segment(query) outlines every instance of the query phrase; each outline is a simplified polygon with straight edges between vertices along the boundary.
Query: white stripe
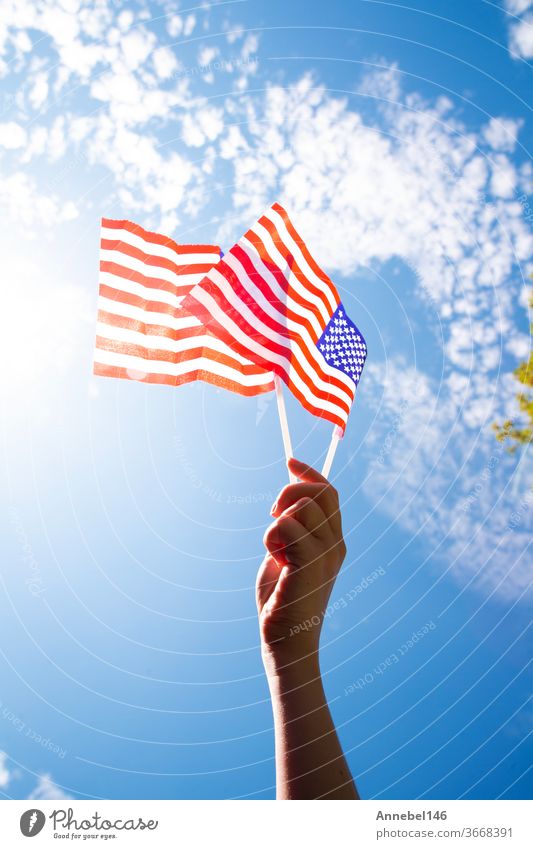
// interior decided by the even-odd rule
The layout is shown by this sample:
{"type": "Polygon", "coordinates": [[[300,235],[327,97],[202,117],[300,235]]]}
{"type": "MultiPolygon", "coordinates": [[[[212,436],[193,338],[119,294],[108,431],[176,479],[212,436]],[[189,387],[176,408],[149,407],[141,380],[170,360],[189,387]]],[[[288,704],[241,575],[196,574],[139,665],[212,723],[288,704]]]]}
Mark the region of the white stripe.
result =
{"type": "Polygon", "coordinates": [[[339,304],[333,295],[331,288],[320,279],[309,265],[298,243],[294,241],[288,230],[282,217],[272,208],[264,215],[272,221],[278,232],[284,244],[295,257],[301,270],[326,296],[333,313],[339,304]]]}
{"type": "MultiPolygon", "coordinates": [[[[350,406],[353,398],[354,384],[351,378],[328,364],[323,356],[316,346],[308,331],[300,325],[293,322],[286,322],[285,318],[278,313],[277,320],[285,323],[301,340],[301,344],[307,350],[321,372],[334,378],[345,385],[345,390],[340,389],[336,386],[325,382],[319,374],[313,375],[313,380],[317,387],[323,391],[338,397],[350,406]]],[[[225,297],[245,319],[249,324],[258,329],[260,333],[279,345],[290,348],[293,354],[301,365],[303,370],[307,372],[309,368],[309,362],[304,356],[299,345],[292,340],[286,339],[263,323],[237,295],[230,284],[217,268],[213,268],[209,275],[209,279],[217,285],[225,297]]],[[[268,303],[263,295],[250,281],[248,287],[261,308],[268,303]]],[[[240,280],[245,272],[239,262],[239,266],[242,270],[240,280]]]]}
{"type": "Polygon", "coordinates": [[[173,295],[165,290],[148,287],[134,281],[119,277],[109,272],[100,271],[100,283],[122,291],[127,292],[148,301],[154,301],[168,304],[178,309],[185,295],[173,295]]]}
{"type": "MultiPolygon", "coordinates": [[[[310,291],[310,289],[300,282],[294,272],[289,268],[287,260],[280,251],[267,229],[257,221],[251,229],[259,238],[262,242],[272,259],[283,273],[290,287],[316,309],[322,318],[323,326],[325,326],[329,320],[331,315],[321,299],[310,291]]],[[[245,242],[253,248],[253,244],[243,237],[241,242],[245,242]]],[[[260,258],[263,267],[267,268],[265,262],[260,258]]]]}
{"type": "MultiPolygon", "coordinates": [[[[303,307],[290,298],[276,280],[275,276],[270,272],[251,243],[243,239],[238,245],[246,254],[252,263],[255,270],[261,277],[265,278],[276,297],[297,314],[308,320],[319,338],[322,334],[323,328],[312,311],[303,307]]],[[[262,297],[265,310],[272,318],[285,324],[288,319],[275,307],[271,304],[254,284],[254,289],[258,294],[257,300],[262,297]]],[[[235,272],[241,281],[246,274],[247,289],[249,277],[241,262],[230,251],[224,258],[226,262],[235,272]]],[[[324,324],[327,324],[327,317],[324,324]]]]}
{"type": "Polygon", "coordinates": [[[196,348],[204,348],[218,352],[230,357],[243,365],[251,365],[259,371],[260,367],[256,366],[247,359],[234,351],[223,341],[209,334],[198,336],[190,336],[176,340],[161,336],[139,332],[98,321],[97,326],[97,335],[114,341],[137,345],[149,350],[163,350],[176,353],[196,348]]]}
{"type": "Polygon", "coordinates": [[[100,295],[98,299],[98,309],[109,313],[141,322],[147,324],[156,325],[177,330],[200,326],[201,322],[195,317],[185,312],[182,308],[178,308],[175,316],[157,312],[149,311],[142,308],[118,301],[113,300],[100,295]]]}
{"type": "Polygon", "coordinates": [[[131,257],[127,255],[114,250],[100,249],[100,260],[114,263],[127,270],[132,270],[140,273],[147,277],[159,279],[166,281],[177,287],[192,287],[202,280],[205,275],[202,273],[178,274],[170,270],[156,266],[148,265],[142,261],[131,257]]]}
{"type": "Polygon", "coordinates": [[[107,240],[123,242],[149,255],[157,256],[171,261],[178,265],[203,264],[208,264],[212,265],[220,260],[220,256],[219,251],[207,252],[195,252],[183,254],[179,254],[171,246],[164,246],[144,239],[141,234],[134,234],[127,230],[111,228],[101,226],[101,238],[107,240]]]}
{"type": "Polygon", "coordinates": [[[159,361],[146,360],[142,358],[110,351],[95,349],[95,362],[105,365],[123,368],[148,374],[159,374],[173,376],[180,376],[201,369],[244,386],[262,386],[272,381],[272,374],[268,372],[262,372],[257,374],[245,375],[239,371],[220,363],[201,357],[194,360],[177,363],[171,363],[159,361]]]}
{"type": "Polygon", "coordinates": [[[223,327],[242,345],[266,360],[278,364],[289,376],[291,381],[297,386],[299,390],[315,407],[328,411],[346,421],[348,416],[343,409],[322,398],[315,396],[309,386],[305,384],[289,363],[287,357],[279,355],[242,331],[231,319],[226,313],[221,310],[216,302],[202,287],[198,287],[193,293],[196,298],[211,314],[219,324],[223,327]]]}

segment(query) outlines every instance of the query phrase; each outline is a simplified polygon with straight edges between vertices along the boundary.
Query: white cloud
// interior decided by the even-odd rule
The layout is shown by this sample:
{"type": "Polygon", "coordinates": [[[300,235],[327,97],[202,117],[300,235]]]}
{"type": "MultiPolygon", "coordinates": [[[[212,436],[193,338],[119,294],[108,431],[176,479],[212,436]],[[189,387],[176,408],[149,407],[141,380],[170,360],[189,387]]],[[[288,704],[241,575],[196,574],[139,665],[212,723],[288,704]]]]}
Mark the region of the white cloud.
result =
{"type": "Polygon", "coordinates": [[[183,139],[186,144],[191,147],[199,147],[203,145],[205,141],[205,137],[200,128],[195,116],[188,114],[186,114],[183,119],[183,139]]]}
{"type": "Polygon", "coordinates": [[[48,74],[44,70],[35,75],[29,94],[29,99],[31,104],[34,109],[40,109],[45,102],[48,96],[49,87],[48,84],[48,74]]]}
{"type": "Polygon", "coordinates": [[[492,166],[491,191],[494,196],[504,198],[512,198],[515,194],[517,183],[517,174],[516,169],[513,163],[503,155],[495,155],[492,159],[492,166]]]}
{"type": "Polygon", "coordinates": [[[505,7],[509,13],[509,48],[514,58],[520,57],[528,59],[533,57],[533,10],[533,4],[532,0],[504,0],[505,7]]]}
{"type": "Polygon", "coordinates": [[[198,64],[203,67],[208,65],[213,62],[213,61],[219,53],[218,49],[210,46],[201,48],[198,55],[198,64]]]}
{"type": "Polygon", "coordinates": [[[494,413],[494,394],[470,377],[454,375],[445,385],[439,385],[400,360],[392,358],[383,364],[367,364],[365,399],[375,410],[374,424],[365,441],[366,450],[370,457],[369,472],[364,484],[366,494],[376,506],[413,535],[422,535],[431,554],[427,568],[433,567],[436,573],[446,567],[463,584],[470,582],[508,598],[517,597],[530,583],[530,571],[526,554],[529,541],[528,525],[533,504],[518,507],[527,497],[527,485],[517,493],[509,483],[517,463],[493,437],[490,426],[494,413]],[[464,430],[462,411],[475,418],[476,430],[464,430]]]}
{"type": "Polygon", "coordinates": [[[30,38],[27,32],[21,30],[14,33],[13,38],[13,42],[16,48],[21,51],[25,53],[31,51],[32,47],[32,43],[30,38]]]}
{"type": "Polygon", "coordinates": [[[196,16],[193,14],[189,14],[186,18],[183,24],[183,35],[186,37],[190,36],[193,32],[195,28],[196,24],[196,16]]]}
{"type": "Polygon", "coordinates": [[[52,5],[48,3],[42,5],[40,10],[41,14],[37,16],[37,20],[38,28],[53,34],[53,37],[57,44],[63,44],[72,43],[78,36],[80,29],[79,23],[76,14],[63,9],[57,4],[52,5]]]}
{"type": "MultiPolygon", "coordinates": [[[[532,290],[531,285],[526,286],[522,286],[520,290],[519,297],[519,301],[520,305],[524,308],[529,316],[530,310],[531,312],[530,301],[532,290]]],[[[527,276],[529,277],[532,272],[533,274],[533,268],[527,276]]]]}
{"type": "Polygon", "coordinates": [[[239,152],[246,149],[247,144],[242,133],[238,127],[234,126],[230,126],[220,143],[220,154],[222,158],[232,160],[236,157],[239,152]]]}
{"type": "Polygon", "coordinates": [[[491,118],[483,130],[483,138],[488,145],[495,150],[500,151],[512,152],[516,146],[518,133],[524,121],[501,118],[491,118]]]}
{"type": "MultiPolygon", "coordinates": [[[[343,99],[335,98],[309,76],[288,87],[270,85],[262,101],[256,96],[242,98],[230,117],[242,128],[229,127],[220,137],[219,154],[231,157],[234,175],[234,205],[240,216],[218,234],[222,244],[259,214],[276,197],[285,202],[319,262],[336,275],[351,274],[368,266],[383,270],[384,264],[399,257],[414,271],[413,283],[423,301],[429,298],[432,320],[438,318],[444,346],[432,356],[444,365],[439,383],[421,369],[415,371],[399,360],[394,340],[385,340],[387,362],[366,367],[364,397],[382,399],[368,444],[378,452],[399,397],[409,399],[384,464],[375,464],[365,488],[370,498],[411,533],[419,533],[424,516],[431,514],[422,535],[434,545],[448,532],[447,549],[457,553],[477,535],[478,553],[468,551],[466,565],[459,555],[457,573],[472,575],[493,554],[490,568],[483,570],[483,581],[494,587],[511,555],[521,554],[524,536],[518,531],[505,535],[501,559],[495,548],[498,539],[495,526],[502,532],[513,504],[503,497],[498,521],[488,518],[500,490],[505,488],[513,460],[501,460],[484,499],[478,499],[460,525],[454,522],[478,471],[483,452],[497,450],[490,424],[515,410],[513,378],[501,378],[502,349],[514,331],[514,312],[519,292],[519,278],[514,267],[533,258],[533,238],[516,195],[517,171],[500,121],[473,134],[454,117],[453,104],[443,97],[432,104],[400,91],[395,71],[385,79],[381,70],[376,81],[366,77],[366,92],[392,93],[399,105],[384,105],[373,125],[343,99]],[[406,385],[417,385],[414,395],[406,385]]],[[[528,575],[520,563],[502,592],[515,595],[523,589],[528,575]]],[[[422,362],[431,362],[432,355],[425,353],[422,362]]]]}
{"type": "MultiPolygon", "coordinates": [[[[357,87],[357,92],[373,98],[386,100],[395,102],[399,99],[401,92],[400,75],[397,64],[393,64],[373,71],[365,75],[360,83],[357,87]]],[[[375,64],[386,65],[386,60],[381,58],[380,62],[375,64]]]]}
{"type": "Polygon", "coordinates": [[[135,70],[141,66],[146,60],[154,48],[156,41],[155,35],[145,30],[140,29],[136,29],[127,35],[121,38],[120,44],[126,66],[128,70],[135,70]]]}
{"type": "Polygon", "coordinates": [[[65,791],[54,782],[49,774],[44,774],[39,777],[37,785],[28,798],[34,800],[52,800],[71,799],[72,797],[65,793],[65,791]]]}
{"type": "MultiPolygon", "coordinates": [[[[400,361],[396,338],[385,339],[387,361],[377,371],[368,366],[368,393],[384,393],[370,447],[392,413],[393,396],[404,378],[417,378],[417,393],[398,426],[399,434],[366,492],[409,530],[418,529],[429,504],[436,512],[423,533],[431,543],[452,523],[480,464],[472,448],[476,440],[491,451],[490,421],[510,412],[516,387],[499,377],[503,349],[507,360],[525,348],[525,338],[512,332],[522,273],[526,274],[533,257],[533,237],[518,195],[531,177],[531,166],[516,164],[516,136],[522,123],[511,116],[495,117],[477,131],[459,121],[456,106],[445,96],[431,102],[403,91],[400,69],[386,66],[366,75],[355,91],[369,97],[352,100],[333,96],[308,75],[294,83],[270,84],[264,93],[246,94],[249,75],[256,71],[257,36],[240,31],[228,41],[237,45],[230,84],[242,95],[213,104],[196,89],[210,81],[199,74],[177,76],[181,45],[171,49],[155,40],[148,21],[106,2],[76,5],[45,0],[7,0],[9,27],[2,35],[28,72],[27,102],[37,109],[47,106],[46,86],[57,97],[74,77],[77,99],[55,119],[36,119],[22,142],[24,129],[18,121],[20,149],[11,143],[15,165],[0,183],[0,204],[30,229],[64,221],[78,213],[74,204],[40,188],[30,169],[35,157],[83,156],[84,172],[109,186],[110,197],[133,217],[138,213],[145,223],[169,233],[210,203],[209,186],[233,185],[227,204],[232,213],[218,236],[224,244],[237,235],[274,199],[284,200],[319,261],[340,280],[370,267],[382,274],[387,262],[402,260],[413,272],[413,289],[428,308],[443,340],[435,355],[443,365],[442,379],[435,383],[427,355],[416,374],[400,361]],[[27,40],[12,35],[23,30],[50,35],[55,69],[46,78],[27,51],[27,40]],[[384,503],[380,487],[391,485],[391,498],[384,503]],[[443,468],[435,466],[435,456],[443,457],[443,468]]],[[[474,536],[474,519],[483,526],[479,540],[480,558],[496,540],[484,519],[491,512],[491,486],[459,528],[449,532],[452,550],[474,536]]],[[[197,28],[195,14],[167,17],[168,36],[185,42],[197,28]]],[[[79,316],[76,294],[52,289],[47,293],[54,308],[63,302],[79,316]]],[[[521,545],[519,532],[506,536],[506,558],[521,545]]],[[[506,562],[495,558],[484,577],[493,582],[506,562]]],[[[499,487],[510,467],[502,460],[491,481],[499,487]]],[[[38,272],[14,266],[12,276],[34,278],[38,272]]],[[[197,57],[205,65],[214,59],[213,48],[207,46],[197,57]]],[[[528,13],[520,0],[508,0],[516,14],[528,13]]],[[[512,31],[528,22],[508,20],[512,31]]],[[[520,35],[522,56],[530,48],[520,35]]],[[[480,562],[477,555],[469,559],[468,569],[480,562]]],[[[516,592],[521,576],[506,590],[516,592]]],[[[12,314],[22,305],[11,304],[12,314]]]]}
{"type": "MultiPolygon", "coordinates": [[[[348,108],[347,101],[332,97],[307,76],[291,87],[269,86],[264,99],[244,98],[232,117],[236,123],[246,117],[245,148],[240,140],[239,154],[234,160],[234,202],[243,223],[251,220],[278,195],[290,206],[302,230],[313,243],[317,257],[331,269],[348,274],[354,269],[354,260],[360,267],[399,255],[418,270],[422,282],[443,302],[455,288],[470,286],[477,276],[488,275],[489,285],[500,285],[512,269],[519,239],[531,250],[530,235],[518,204],[498,207],[482,201],[492,179],[499,195],[507,198],[516,178],[512,161],[502,153],[490,160],[480,148],[484,143],[451,118],[448,100],[431,105],[411,96],[408,109],[389,107],[375,127],[365,122],[359,113],[348,108]],[[510,239],[495,238],[503,217],[510,239]]],[[[229,130],[221,136],[221,151],[232,150],[229,130]]]]}
{"type": "Polygon", "coordinates": [[[533,6],[532,0],[504,0],[505,7],[511,14],[518,15],[526,11],[533,6]]]}
{"type": "Polygon", "coordinates": [[[241,59],[246,62],[253,56],[257,53],[259,42],[257,35],[253,34],[248,34],[244,40],[241,51],[241,59]]]}
{"type": "Polygon", "coordinates": [[[70,201],[63,202],[51,193],[39,191],[35,182],[28,174],[22,171],[17,171],[0,179],[0,207],[6,210],[10,219],[25,224],[29,229],[40,226],[51,227],[56,226],[62,222],[71,220],[77,217],[78,212],[74,204],[70,201]]]}
{"type": "Polygon", "coordinates": [[[185,115],[183,121],[183,139],[186,144],[193,147],[200,147],[208,141],[213,141],[219,137],[224,128],[223,114],[222,110],[215,107],[205,106],[185,115]]]}
{"type": "Polygon", "coordinates": [[[134,21],[134,17],[132,11],[128,9],[121,11],[117,18],[117,23],[119,28],[123,31],[127,31],[132,25],[134,21]]]}
{"type": "Polygon", "coordinates": [[[231,25],[227,32],[226,37],[228,43],[231,44],[235,43],[238,40],[243,37],[244,31],[244,27],[241,25],[231,25]]]}
{"type": "Polygon", "coordinates": [[[506,348],[512,355],[521,360],[526,359],[529,355],[531,347],[531,337],[525,334],[516,334],[509,338],[506,343],[506,348]]]}
{"type": "Polygon", "coordinates": [[[10,782],[11,778],[11,773],[7,766],[7,757],[6,752],[0,751],[0,788],[6,788],[10,782]]]}
{"type": "Polygon", "coordinates": [[[533,57],[533,14],[528,14],[518,23],[512,26],[510,30],[510,49],[522,57],[528,59],[533,57]]]}
{"type": "Polygon", "coordinates": [[[167,21],[167,30],[171,37],[177,37],[182,33],[183,29],[183,22],[182,18],[178,15],[171,15],[167,21]]]}
{"type": "Polygon", "coordinates": [[[16,122],[12,121],[0,124],[0,147],[3,147],[7,149],[15,149],[23,147],[25,145],[27,136],[25,129],[16,122]]]}
{"type": "Polygon", "coordinates": [[[162,79],[168,79],[178,67],[177,59],[171,49],[167,47],[158,47],[153,54],[152,59],[157,76],[162,79]]]}
{"type": "MultiPolygon", "coordinates": [[[[27,798],[33,800],[71,799],[72,797],[65,793],[64,790],[57,785],[49,774],[44,774],[39,777],[36,785],[34,789],[27,798]]],[[[7,788],[13,777],[13,773],[8,769],[7,765],[8,755],[4,752],[0,751],[0,788],[7,788]]]]}

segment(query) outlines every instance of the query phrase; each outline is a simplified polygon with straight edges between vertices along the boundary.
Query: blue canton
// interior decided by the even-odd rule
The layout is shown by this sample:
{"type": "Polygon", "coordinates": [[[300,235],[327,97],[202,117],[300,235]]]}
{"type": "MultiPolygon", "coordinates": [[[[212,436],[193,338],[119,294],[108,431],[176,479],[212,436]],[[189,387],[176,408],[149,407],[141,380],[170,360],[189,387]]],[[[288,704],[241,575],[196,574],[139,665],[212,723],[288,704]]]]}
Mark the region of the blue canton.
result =
{"type": "Polygon", "coordinates": [[[340,302],[317,343],[318,348],[328,364],[342,371],[354,381],[355,385],[358,384],[367,354],[367,348],[364,338],[356,326],[347,315],[343,306],[340,302]]]}

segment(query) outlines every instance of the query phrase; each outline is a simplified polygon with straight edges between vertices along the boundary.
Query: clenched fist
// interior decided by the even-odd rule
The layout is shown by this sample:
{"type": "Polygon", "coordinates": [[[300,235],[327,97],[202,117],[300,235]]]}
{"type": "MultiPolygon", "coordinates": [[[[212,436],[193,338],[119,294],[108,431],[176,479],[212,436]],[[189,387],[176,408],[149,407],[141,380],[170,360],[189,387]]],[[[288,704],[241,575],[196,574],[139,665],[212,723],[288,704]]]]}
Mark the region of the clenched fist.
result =
{"type": "Polygon", "coordinates": [[[256,592],[263,652],[277,662],[291,663],[317,652],[322,622],[332,588],[346,553],[342,532],[338,495],[333,486],[318,472],[295,459],[290,459],[288,468],[300,481],[287,485],[281,492],[271,511],[275,519],[265,533],[264,542],[267,552],[257,577],[256,592]]]}

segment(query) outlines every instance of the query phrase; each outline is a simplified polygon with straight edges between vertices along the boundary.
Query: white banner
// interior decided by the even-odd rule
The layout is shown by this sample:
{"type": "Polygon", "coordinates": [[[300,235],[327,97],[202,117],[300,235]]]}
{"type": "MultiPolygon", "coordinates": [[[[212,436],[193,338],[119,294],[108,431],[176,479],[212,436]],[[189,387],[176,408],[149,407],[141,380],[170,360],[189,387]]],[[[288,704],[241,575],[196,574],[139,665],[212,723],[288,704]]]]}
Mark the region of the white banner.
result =
{"type": "Polygon", "coordinates": [[[531,849],[531,803],[516,801],[410,801],[312,802],[285,803],[266,801],[64,801],[37,801],[33,808],[28,800],[0,802],[0,831],[5,849],[22,846],[58,846],[66,844],[127,847],[132,846],[208,849],[223,847],[254,849],[286,849],[290,847],[327,847],[331,849],[366,849],[371,845],[414,849],[450,847],[531,849]],[[27,843],[34,837],[35,844],[27,843]]]}

